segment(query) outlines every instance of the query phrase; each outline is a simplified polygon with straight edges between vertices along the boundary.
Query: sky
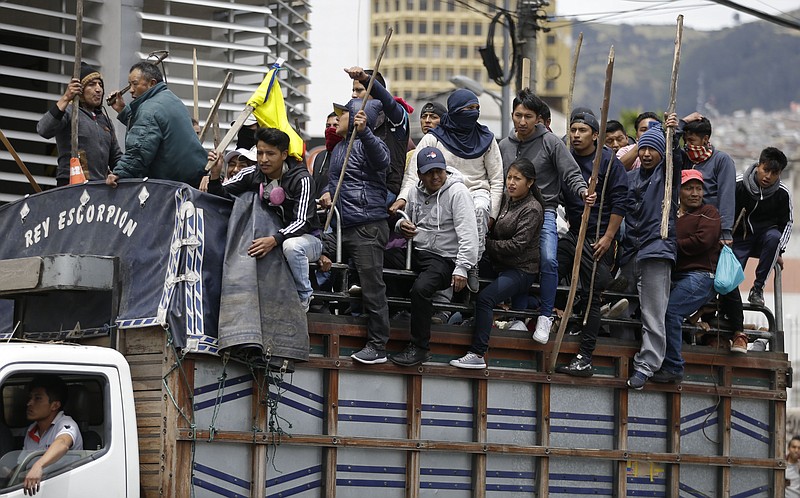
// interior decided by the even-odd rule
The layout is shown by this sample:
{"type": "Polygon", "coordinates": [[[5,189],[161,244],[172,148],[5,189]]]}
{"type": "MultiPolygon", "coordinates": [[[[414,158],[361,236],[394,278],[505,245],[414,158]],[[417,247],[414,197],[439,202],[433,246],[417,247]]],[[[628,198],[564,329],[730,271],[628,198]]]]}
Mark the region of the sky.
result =
{"type": "MultiPolygon", "coordinates": [[[[311,82],[309,93],[311,100],[308,108],[312,124],[307,128],[311,136],[322,136],[326,117],[332,110],[331,102],[345,102],[350,96],[350,81],[342,69],[350,65],[372,66],[374,61],[367,60],[369,36],[369,11],[371,0],[311,0],[310,59],[312,63],[309,72],[311,82]]],[[[737,23],[736,11],[707,0],[556,0],[557,16],[574,17],[579,20],[596,20],[600,22],[638,24],[674,24],[678,14],[683,14],[685,26],[697,29],[714,30],[732,26],[737,23]]],[[[772,14],[780,15],[800,8],[800,0],[736,0],[740,4],[772,14]]],[[[750,22],[756,19],[746,14],[738,14],[738,22],[750,22]]],[[[518,1],[509,0],[513,9],[518,1]]]]}

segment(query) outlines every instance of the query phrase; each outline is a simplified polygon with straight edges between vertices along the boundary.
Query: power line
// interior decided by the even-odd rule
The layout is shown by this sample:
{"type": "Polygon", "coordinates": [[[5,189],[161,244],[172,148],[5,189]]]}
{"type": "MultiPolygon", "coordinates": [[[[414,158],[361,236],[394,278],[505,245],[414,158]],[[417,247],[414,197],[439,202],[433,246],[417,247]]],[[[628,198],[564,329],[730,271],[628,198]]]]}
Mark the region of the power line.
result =
{"type": "Polygon", "coordinates": [[[737,3],[730,0],[712,0],[713,2],[745,13],[789,29],[800,30],[800,23],[769,14],[737,3]]]}

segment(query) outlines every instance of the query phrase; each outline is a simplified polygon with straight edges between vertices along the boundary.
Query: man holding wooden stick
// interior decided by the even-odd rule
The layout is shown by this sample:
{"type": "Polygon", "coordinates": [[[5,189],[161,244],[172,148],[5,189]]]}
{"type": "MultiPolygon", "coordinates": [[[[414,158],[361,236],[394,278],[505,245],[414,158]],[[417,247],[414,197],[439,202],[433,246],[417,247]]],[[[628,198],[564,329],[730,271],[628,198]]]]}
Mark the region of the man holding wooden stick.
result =
{"type": "Polygon", "coordinates": [[[75,96],[79,97],[80,104],[79,108],[78,147],[80,155],[85,161],[89,180],[104,180],[110,170],[114,168],[122,155],[111,121],[103,111],[104,84],[102,74],[93,67],[83,63],[80,70],[80,79],[72,79],[63,95],[37,123],[37,133],[44,138],[49,139],[55,137],[58,153],[58,164],[56,176],[57,186],[69,185],[69,165],[71,154],[71,122],[73,110],[72,102],[75,96]]]}

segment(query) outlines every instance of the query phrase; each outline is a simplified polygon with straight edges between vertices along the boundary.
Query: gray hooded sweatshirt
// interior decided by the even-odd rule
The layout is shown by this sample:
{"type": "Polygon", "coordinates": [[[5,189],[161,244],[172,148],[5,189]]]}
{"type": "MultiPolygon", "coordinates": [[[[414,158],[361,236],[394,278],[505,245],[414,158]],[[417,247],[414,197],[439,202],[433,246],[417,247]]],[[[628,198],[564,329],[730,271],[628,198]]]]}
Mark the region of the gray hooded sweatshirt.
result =
{"type": "MultiPolygon", "coordinates": [[[[417,233],[413,240],[414,249],[427,251],[455,261],[454,275],[467,277],[467,271],[477,265],[478,251],[478,243],[477,222],[471,194],[463,182],[461,174],[449,165],[447,168],[448,176],[443,186],[432,195],[427,192],[420,181],[409,195],[406,211],[417,228],[417,233]]],[[[400,220],[394,228],[399,231],[400,220]]]]}
{"type": "Polygon", "coordinates": [[[522,157],[529,159],[534,165],[536,174],[536,183],[545,201],[544,210],[556,211],[562,183],[573,192],[576,196],[580,196],[581,190],[587,189],[587,185],[576,162],[565,144],[542,124],[537,124],[531,136],[521,142],[513,129],[499,144],[500,150],[503,162],[504,176],[508,174],[508,169],[515,159],[522,157]]]}

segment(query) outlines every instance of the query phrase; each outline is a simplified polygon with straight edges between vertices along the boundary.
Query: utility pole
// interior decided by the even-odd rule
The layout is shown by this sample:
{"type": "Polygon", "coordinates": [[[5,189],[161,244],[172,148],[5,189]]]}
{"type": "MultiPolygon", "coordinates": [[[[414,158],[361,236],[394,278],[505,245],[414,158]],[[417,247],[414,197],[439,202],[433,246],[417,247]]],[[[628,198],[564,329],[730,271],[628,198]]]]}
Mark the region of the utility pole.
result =
{"type": "MultiPolygon", "coordinates": [[[[517,8],[518,18],[518,38],[521,49],[520,58],[528,58],[531,62],[530,67],[530,86],[531,90],[536,91],[537,75],[537,32],[541,30],[547,32],[550,28],[544,28],[539,25],[539,21],[547,18],[542,9],[551,3],[546,0],[518,0],[517,8]]],[[[522,66],[521,59],[518,61],[519,72],[517,76],[516,87],[520,89],[522,78],[521,70],[522,66]]]]}

